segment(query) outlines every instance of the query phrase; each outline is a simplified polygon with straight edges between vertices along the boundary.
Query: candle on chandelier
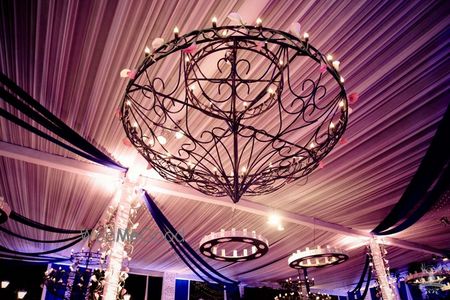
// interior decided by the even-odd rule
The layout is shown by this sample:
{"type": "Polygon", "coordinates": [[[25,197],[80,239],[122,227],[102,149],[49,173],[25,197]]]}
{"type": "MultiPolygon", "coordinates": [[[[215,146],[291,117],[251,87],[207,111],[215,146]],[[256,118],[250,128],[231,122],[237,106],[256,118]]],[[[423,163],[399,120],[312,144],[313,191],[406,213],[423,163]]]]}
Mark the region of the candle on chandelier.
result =
{"type": "Polygon", "coordinates": [[[173,31],[175,38],[176,39],[178,39],[179,35],[179,28],[177,27],[175,27],[173,31]]]}
{"type": "Polygon", "coordinates": [[[303,37],[305,42],[308,42],[309,40],[309,34],[306,32],[304,32],[303,37]]]}
{"type": "Polygon", "coordinates": [[[259,17],[258,19],[257,17],[256,24],[258,28],[262,27],[262,21],[259,17]]]}
{"type": "Polygon", "coordinates": [[[150,55],[151,51],[149,47],[145,47],[144,52],[144,56],[147,57],[150,55]]]}
{"type": "Polygon", "coordinates": [[[333,60],[333,56],[330,54],[329,53],[326,57],[326,58],[328,61],[332,61],[333,60]]]}
{"type": "Polygon", "coordinates": [[[184,134],[182,131],[177,131],[175,134],[175,138],[178,139],[179,139],[183,138],[184,134]]]}
{"type": "Polygon", "coordinates": [[[217,26],[217,18],[214,16],[212,19],[212,24],[213,28],[216,28],[217,26]]]}
{"type": "Polygon", "coordinates": [[[340,63],[340,61],[336,60],[332,62],[332,64],[335,70],[338,71],[339,71],[340,63]]]}

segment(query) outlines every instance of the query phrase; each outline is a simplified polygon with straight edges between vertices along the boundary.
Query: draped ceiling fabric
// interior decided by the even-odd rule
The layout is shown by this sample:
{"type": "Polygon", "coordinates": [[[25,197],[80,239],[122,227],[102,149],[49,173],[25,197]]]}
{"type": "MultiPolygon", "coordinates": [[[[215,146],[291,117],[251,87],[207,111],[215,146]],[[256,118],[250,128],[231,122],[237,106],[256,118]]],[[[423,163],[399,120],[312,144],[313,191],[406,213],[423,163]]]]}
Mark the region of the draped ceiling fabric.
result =
{"type": "MultiPolygon", "coordinates": [[[[447,23],[448,1],[229,1],[163,1],[0,1],[0,69],[47,108],[88,140],[126,165],[126,159],[133,150],[122,143],[125,134],[115,113],[127,83],[118,76],[121,69],[136,66],[142,57],[144,47],[157,37],[169,38],[175,25],[183,32],[210,26],[211,17],[216,16],[220,23],[227,23],[226,16],[236,10],[244,16],[250,11],[262,18],[265,26],[287,30],[292,22],[298,21],[309,34],[311,42],[325,53],[331,53],[340,60],[348,91],[360,93],[360,100],[353,108],[346,134],[347,144],[337,146],[325,160],[325,166],[313,172],[307,180],[291,184],[273,194],[248,199],[278,209],[298,213],[369,232],[385,217],[402,194],[417,168],[448,105],[447,23]]],[[[106,186],[99,180],[7,158],[0,157],[0,193],[18,213],[39,222],[62,228],[92,228],[101,217],[113,194],[112,185],[106,186]]],[[[304,226],[285,224],[286,231],[279,232],[269,227],[263,217],[238,211],[232,216],[231,209],[155,193],[157,204],[177,229],[181,230],[194,249],[205,233],[222,228],[247,228],[259,231],[273,244],[267,256],[251,262],[230,265],[218,262],[210,263],[226,276],[250,284],[257,284],[279,280],[296,274],[287,265],[287,256],[294,250],[313,245],[313,230],[304,226]]],[[[339,290],[344,293],[356,285],[363,268],[365,249],[358,240],[328,232],[316,230],[316,244],[342,246],[350,251],[350,260],[344,264],[310,272],[318,288],[339,290]]],[[[136,242],[131,268],[147,272],[174,272],[191,276],[190,270],[170,251],[169,245],[155,237],[158,230],[147,211],[141,210],[138,220],[141,229],[148,228],[136,242]]],[[[438,219],[450,215],[450,204],[444,201],[413,226],[394,237],[443,249],[450,246],[449,227],[444,227],[438,219]]],[[[0,118],[0,140],[54,154],[84,160],[0,118]]],[[[430,258],[429,254],[388,246],[391,268],[404,267],[410,262],[430,258]]],[[[0,232],[1,245],[27,252],[44,251],[48,245],[19,240],[0,232]]],[[[35,230],[9,221],[5,227],[22,235],[42,239],[59,239],[63,235],[35,230]]]]}

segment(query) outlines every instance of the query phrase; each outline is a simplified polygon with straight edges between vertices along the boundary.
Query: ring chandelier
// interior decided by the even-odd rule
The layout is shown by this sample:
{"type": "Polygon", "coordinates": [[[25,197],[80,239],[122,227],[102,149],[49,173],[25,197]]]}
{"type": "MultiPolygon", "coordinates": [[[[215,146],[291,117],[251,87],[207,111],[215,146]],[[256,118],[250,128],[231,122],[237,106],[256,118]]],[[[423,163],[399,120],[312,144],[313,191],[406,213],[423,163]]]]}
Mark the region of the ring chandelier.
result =
{"type": "Polygon", "coordinates": [[[242,262],[256,259],[266,254],[269,249],[269,241],[261,235],[256,233],[255,231],[249,232],[245,228],[242,231],[233,229],[229,231],[222,230],[219,232],[213,232],[210,234],[205,236],[200,242],[200,252],[205,256],[212,259],[220,261],[237,262],[242,262]],[[231,250],[232,246],[236,246],[237,244],[242,250],[235,249],[231,250]]]}
{"type": "Polygon", "coordinates": [[[342,249],[329,246],[324,247],[319,246],[311,249],[307,247],[306,249],[302,251],[298,250],[294,253],[288,258],[288,263],[291,268],[299,269],[302,268],[317,268],[324,267],[332,265],[336,265],[345,262],[349,257],[347,253],[342,249]]]}
{"type": "Polygon", "coordinates": [[[408,275],[405,279],[405,283],[409,284],[418,285],[426,285],[431,286],[438,285],[442,285],[443,281],[448,280],[450,280],[450,271],[446,270],[437,270],[435,271],[425,271],[413,273],[408,275]]]}

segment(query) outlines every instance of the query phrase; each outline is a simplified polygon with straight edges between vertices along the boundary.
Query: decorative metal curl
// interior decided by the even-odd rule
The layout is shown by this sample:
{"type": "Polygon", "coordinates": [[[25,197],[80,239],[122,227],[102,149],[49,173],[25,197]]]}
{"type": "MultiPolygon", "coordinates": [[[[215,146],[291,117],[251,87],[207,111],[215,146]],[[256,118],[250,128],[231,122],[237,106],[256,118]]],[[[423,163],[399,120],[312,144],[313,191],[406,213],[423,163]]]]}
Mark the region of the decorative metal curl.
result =
{"type": "Polygon", "coordinates": [[[251,26],[223,26],[192,32],[166,43],[147,56],[136,71],[136,76],[128,84],[121,108],[121,117],[127,136],[136,148],[162,177],[176,183],[187,184],[203,193],[214,196],[229,196],[235,203],[244,195],[268,194],[281,188],[288,182],[307,176],[332,149],[344,133],[348,118],[346,93],[339,73],[316,48],[288,33],[268,28],[251,26]]]}

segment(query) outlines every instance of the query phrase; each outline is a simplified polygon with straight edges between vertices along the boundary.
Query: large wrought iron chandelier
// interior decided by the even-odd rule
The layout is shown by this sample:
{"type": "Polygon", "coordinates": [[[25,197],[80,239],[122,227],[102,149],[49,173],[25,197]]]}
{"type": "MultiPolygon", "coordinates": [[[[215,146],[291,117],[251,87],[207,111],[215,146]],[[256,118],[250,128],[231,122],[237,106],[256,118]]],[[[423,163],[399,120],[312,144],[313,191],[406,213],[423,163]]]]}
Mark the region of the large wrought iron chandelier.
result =
{"type": "Polygon", "coordinates": [[[348,103],[342,77],[339,73],[339,61],[334,61],[330,55],[325,56],[309,43],[309,36],[305,33],[301,38],[299,30],[291,33],[264,27],[259,19],[256,25],[218,26],[214,18],[212,28],[194,31],[181,36],[177,27],[174,31],[176,37],[167,43],[161,38],[155,39],[153,51],[147,49],[145,58],[136,70],[124,70],[123,75],[130,77],[121,108],[121,119],[128,138],[149,163],[163,178],[176,183],[187,184],[203,193],[214,196],[229,196],[235,203],[244,195],[257,195],[271,193],[289,182],[306,176],[312,172],[332,149],[344,133],[348,117],[348,103]]]}

